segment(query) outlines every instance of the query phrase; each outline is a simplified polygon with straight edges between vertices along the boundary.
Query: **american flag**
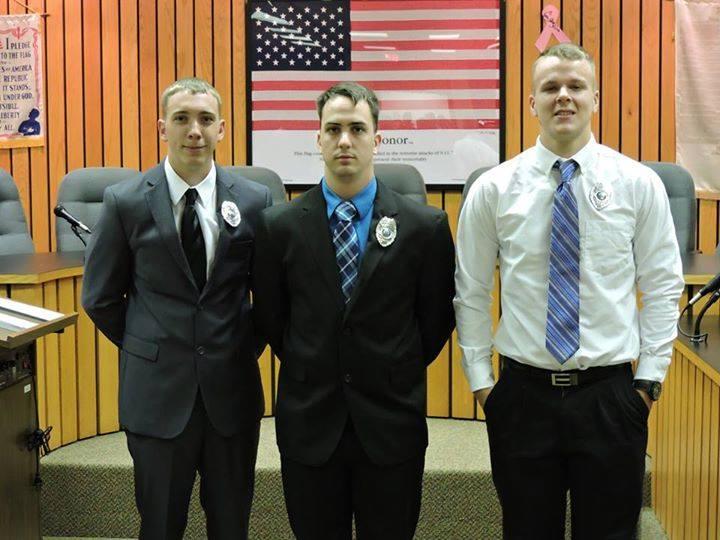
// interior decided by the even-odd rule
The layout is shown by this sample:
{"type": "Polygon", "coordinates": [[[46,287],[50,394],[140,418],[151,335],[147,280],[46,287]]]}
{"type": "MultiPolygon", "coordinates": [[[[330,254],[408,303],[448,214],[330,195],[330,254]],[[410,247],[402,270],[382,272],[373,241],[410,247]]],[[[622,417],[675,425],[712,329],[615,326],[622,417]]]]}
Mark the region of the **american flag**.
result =
{"type": "Polygon", "coordinates": [[[381,106],[379,129],[386,130],[425,130],[442,129],[499,130],[500,49],[500,0],[364,0],[296,1],[254,0],[248,3],[250,47],[247,55],[252,77],[252,131],[292,130],[313,131],[320,127],[314,103],[318,95],[337,81],[356,81],[376,90],[381,106]]]}

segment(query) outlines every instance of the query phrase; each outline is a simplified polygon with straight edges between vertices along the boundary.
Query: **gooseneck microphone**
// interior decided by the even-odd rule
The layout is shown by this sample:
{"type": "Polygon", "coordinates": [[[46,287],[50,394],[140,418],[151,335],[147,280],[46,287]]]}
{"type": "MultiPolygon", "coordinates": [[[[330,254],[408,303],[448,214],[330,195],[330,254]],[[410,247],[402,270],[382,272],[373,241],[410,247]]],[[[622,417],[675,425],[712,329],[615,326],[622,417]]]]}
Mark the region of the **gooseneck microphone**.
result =
{"type": "Polygon", "coordinates": [[[705,285],[700,289],[698,293],[694,295],[687,305],[693,305],[701,298],[707,294],[713,292],[717,291],[720,287],[720,273],[718,273],[705,285]]]}
{"type": "Polygon", "coordinates": [[[84,224],[67,211],[62,205],[57,205],[54,209],[54,214],[59,217],[67,221],[72,227],[76,227],[88,234],[92,233],[91,229],[84,224]]]}

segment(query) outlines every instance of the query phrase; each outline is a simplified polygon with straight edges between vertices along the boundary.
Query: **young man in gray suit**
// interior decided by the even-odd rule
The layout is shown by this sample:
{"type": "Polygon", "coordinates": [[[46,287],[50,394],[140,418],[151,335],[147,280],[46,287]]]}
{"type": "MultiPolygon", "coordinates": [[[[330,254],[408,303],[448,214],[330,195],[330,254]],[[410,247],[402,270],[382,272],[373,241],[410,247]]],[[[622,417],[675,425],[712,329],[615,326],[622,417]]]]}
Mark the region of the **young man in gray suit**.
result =
{"type": "Polygon", "coordinates": [[[343,540],[352,538],[353,516],[359,539],[410,540],[414,535],[420,508],[425,449],[428,443],[426,421],[426,368],[436,357],[453,329],[454,250],[447,217],[443,211],[416,203],[384,186],[374,175],[373,158],[381,139],[377,129],[379,106],[373,91],[347,81],[332,87],[317,99],[320,124],[317,141],[325,163],[323,180],[300,197],[262,213],[258,229],[254,273],[258,322],[281,361],[276,417],[285,498],[292,529],[299,540],[343,540]]]}
{"type": "Polygon", "coordinates": [[[136,500],[141,519],[140,538],[157,539],[183,538],[190,496],[197,470],[201,477],[200,499],[206,514],[208,538],[247,538],[260,420],[264,409],[256,352],[260,347],[252,325],[248,281],[256,220],[260,211],[272,203],[267,188],[229,174],[213,163],[214,148],[224,135],[220,96],[209,83],[195,78],[176,81],[162,94],[162,118],[157,121],[160,135],[167,144],[167,159],[150,171],[106,189],[102,212],[88,248],[82,304],[99,329],[120,348],[120,419],[134,463],[136,500]]]}

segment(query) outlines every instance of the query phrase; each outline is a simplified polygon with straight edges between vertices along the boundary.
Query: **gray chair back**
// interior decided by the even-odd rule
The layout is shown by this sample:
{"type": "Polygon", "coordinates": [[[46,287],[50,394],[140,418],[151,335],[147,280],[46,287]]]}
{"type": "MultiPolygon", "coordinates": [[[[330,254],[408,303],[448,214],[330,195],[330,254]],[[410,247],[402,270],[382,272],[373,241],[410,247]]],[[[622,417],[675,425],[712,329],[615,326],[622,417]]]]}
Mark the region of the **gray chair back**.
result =
{"type": "Polygon", "coordinates": [[[694,182],[688,171],[682,167],[673,163],[644,161],[643,164],[654,170],[662,180],[670,202],[670,207],[681,255],[695,250],[696,238],[696,198],[694,182]]]}
{"type": "Polygon", "coordinates": [[[461,208],[462,208],[472,185],[477,179],[481,175],[493,168],[494,167],[481,167],[472,172],[468,177],[463,187],[461,198],[461,208]]]}
{"type": "Polygon", "coordinates": [[[287,194],[282,180],[277,173],[267,168],[254,166],[232,166],[223,168],[233,174],[239,175],[245,178],[263,185],[269,188],[273,204],[274,205],[280,204],[287,201],[287,194]]]}
{"type": "Polygon", "coordinates": [[[0,168],[0,255],[35,253],[35,249],[30,234],[18,190],[12,177],[5,171],[0,168]]]}
{"type": "Polygon", "coordinates": [[[398,164],[380,163],[374,165],[374,170],[377,180],[394,191],[411,199],[421,204],[427,204],[427,193],[424,179],[420,173],[414,166],[407,164],[398,164]]]}
{"type": "MultiPolygon", "coordinates": [[[[138,175],[140,171],[134,169],[118,167],[88,167],[74,170],[65,175],[59,187],[57,204],[64,206],[68,212],[92,229],[99,219],[105,189],[109,186],[124,180],[132,178],[138,175]]],[[[85,248],[82,243],[73,233],[71,227],[64,219],[56,217],[56,229],[57,251],[81,251],[85,248]]]]}

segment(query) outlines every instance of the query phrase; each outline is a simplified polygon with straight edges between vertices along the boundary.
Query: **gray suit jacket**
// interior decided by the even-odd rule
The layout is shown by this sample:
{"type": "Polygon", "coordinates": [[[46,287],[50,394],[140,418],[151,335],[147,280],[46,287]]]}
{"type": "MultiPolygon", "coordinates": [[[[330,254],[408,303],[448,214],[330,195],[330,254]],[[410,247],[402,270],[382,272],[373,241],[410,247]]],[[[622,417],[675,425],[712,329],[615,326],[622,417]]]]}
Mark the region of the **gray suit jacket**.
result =
{"type": "Polygon", "coordinates": [[[256,352],[261,346],[256,339],[251,316],[249,279],[256,221],[261,210],[271,205],[270,193],[264,186],[231,175],[217,167],[217,207],[220,232],[213,267],[203,291],[197,290],[174,223],[168,187],[162,164],[145,173],[110,187],[105,191],[103,209],[87,250],[82,299],[84,308],[100,330],[120,348],[120,424],[133,433],[169,439],[179,434],[187,424],[199,389],[211,422],[221,434],[228,436],[257,421],[263,414],[263,399],[256,352]],[[241,212],[241,223],[234,228],[219,215],[222,201],[233,201],[241,212]]]}

